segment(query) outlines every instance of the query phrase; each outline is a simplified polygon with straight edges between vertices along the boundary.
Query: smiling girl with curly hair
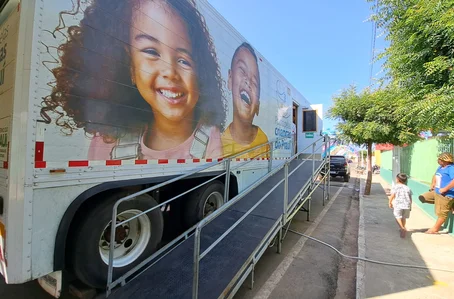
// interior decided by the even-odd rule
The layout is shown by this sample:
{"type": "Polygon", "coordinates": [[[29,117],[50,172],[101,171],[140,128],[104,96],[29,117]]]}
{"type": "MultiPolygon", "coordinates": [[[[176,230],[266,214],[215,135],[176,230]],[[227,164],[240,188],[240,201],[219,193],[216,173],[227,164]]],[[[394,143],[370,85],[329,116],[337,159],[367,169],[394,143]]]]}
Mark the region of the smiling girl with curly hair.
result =
{"type": "MultiPolygon", "coordinates": [[[[71,133],[81,128],[88,134],[93,135],[88,154],[89,160],[127,159],[214,158],[222,156],[220,133],[225,121],[225,102],[222,90],[222,81],[213,43],[202,16],[197,10],[193,1],[171,0],[93,0],[89,4],[79,25],[68,27],[68,41],[59,47],[61,66],[52,70],[56,80],[52,93],[45,98],[41,114],[47,122],[51,122],[50,111],[57,114],[56,124],[71,133]]],[[[79,0],[74,15],[80,11],[81,4],[79,0]]]]}

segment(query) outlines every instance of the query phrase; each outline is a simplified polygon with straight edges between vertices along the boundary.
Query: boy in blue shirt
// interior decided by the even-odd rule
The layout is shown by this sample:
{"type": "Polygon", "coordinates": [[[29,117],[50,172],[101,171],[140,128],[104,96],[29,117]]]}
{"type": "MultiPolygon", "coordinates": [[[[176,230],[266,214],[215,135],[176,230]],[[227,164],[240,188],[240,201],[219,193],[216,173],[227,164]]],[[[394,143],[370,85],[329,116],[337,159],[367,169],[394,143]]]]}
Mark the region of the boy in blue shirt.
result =
{"type": "Polygon", "coordinates": [[[446,152],[439,155],[438,160],[439,166],[433,178],[431,187],[435,192],[435,212],[438,218],[436,222],[433,227],[426,231],[427,234],[438,234],[441,227],[446,220],[451,209],[452,209],[454,202],[454,171],[453,158],[452,154],[446,152]]]}

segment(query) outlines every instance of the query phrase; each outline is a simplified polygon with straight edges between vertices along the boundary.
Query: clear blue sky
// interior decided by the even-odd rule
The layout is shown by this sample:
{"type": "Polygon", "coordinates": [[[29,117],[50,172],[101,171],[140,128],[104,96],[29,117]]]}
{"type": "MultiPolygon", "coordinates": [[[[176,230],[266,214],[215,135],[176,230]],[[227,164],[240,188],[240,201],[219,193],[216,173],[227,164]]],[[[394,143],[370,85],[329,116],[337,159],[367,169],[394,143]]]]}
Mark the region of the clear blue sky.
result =
{"type": "MultiPolygon", "coordinates": [[[[369,85],[371,50],[372,24],[366,20],[371,15],[370,4],[364,0],[349,0],[345,1],[333,0],[327,1],[305,0],[208,0],[235,28],[301,92],[312,104],[324,104],[324,113],[331,104],[331,96],[352,84],[356,84],[360,90],[369,85]]],[[[334,130],[334,121],[324,119],[324,129],[330,128],[334,130]]],[[[382,37],[376,40],[376,50],[383,50],[384,41],[382,37]]],[[[380,70],[380,66],[375,63],[373,74],[377,74],[380,70]]]]}

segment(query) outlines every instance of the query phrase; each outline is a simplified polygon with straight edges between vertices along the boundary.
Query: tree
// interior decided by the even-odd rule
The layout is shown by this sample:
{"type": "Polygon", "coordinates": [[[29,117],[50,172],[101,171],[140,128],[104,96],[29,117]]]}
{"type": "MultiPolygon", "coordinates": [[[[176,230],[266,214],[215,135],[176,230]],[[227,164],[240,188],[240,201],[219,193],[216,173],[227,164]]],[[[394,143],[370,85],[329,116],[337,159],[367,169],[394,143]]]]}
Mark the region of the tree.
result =
{"type": "Polygon", "coordinates": [[[396,145],[402,145],[406,143],[411,143],[419,139],[417,131],[402,120],[396,112],[400,106],[402,101],[401,94],[398,89],[392,85],[375,91],[368,89],[358,92],[355,86],[344,89],[340,94],[333,97],[333,106],[330,107],[327,114],[329,118],[339,120],[338,128],[345,137],[349,138],[353,142],[359,144],[367,144],[368,160],[367,176],[365,192],[366,195],[370,194],[372,175],[372,169],[371,165],[372,155],[372,143],[390,143],[396,145]]]}
{"type": "Polygon", "coordinates": [[[387,71],[388,78],[406,94],[403,105],[397,108],[397,112],[403,119],[412,123],[422,130],[432,129],[453,131],[454,125],[454,0],[367,0],[376,3],[373,8],[376,12],[371,19],[376,21],[377,27],[383,30],[390,44],[378,58],[385,58],[385,67],[387,71]]]}

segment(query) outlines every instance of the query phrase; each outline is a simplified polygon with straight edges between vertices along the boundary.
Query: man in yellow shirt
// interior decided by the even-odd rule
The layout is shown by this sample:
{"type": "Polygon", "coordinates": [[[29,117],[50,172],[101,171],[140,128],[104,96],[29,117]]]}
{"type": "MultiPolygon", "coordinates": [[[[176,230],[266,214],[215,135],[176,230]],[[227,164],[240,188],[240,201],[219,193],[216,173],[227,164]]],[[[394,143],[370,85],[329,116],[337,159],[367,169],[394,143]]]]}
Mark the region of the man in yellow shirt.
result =
{"type": "MultiPolygon", "coordinates": [[[[233,106],[233,120],[223,133],[222,140],[224,155],[226,157],[268,142],[266,134],[257,126],[252,124],[254,117],[259,115],[260,103],[260,80],[257,57],[253,48],[247,43],[242,43],[236,50],[233,56],[228,78],[228,87],[232,94],[233,106]]],[[[265,158],[269,157],[270,146],[266,145],[240,156],[239,158],[265,158]]]]}

